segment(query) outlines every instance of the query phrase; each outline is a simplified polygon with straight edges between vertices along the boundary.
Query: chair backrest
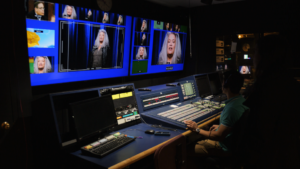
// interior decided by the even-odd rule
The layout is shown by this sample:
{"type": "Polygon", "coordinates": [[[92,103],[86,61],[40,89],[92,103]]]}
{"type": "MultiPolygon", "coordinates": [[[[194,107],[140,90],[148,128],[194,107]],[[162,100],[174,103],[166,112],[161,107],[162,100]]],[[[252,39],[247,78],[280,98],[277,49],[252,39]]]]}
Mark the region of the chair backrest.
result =
{"type": "Polygon", "coordinates": [[[247,121],[250,111],[249,109],[245,111],[241,117],[236,123],[234,126],[233,131],[234,135],[233,140],[233,145],[234,145],[232,153],[233,157],[237,159],[235,160],[241,160],[243,157],[243,140],[245,136],[246,133],[245,133],[247,125],[247,121]]]}
{"type": "Polygon", "coordinates": [[[155,152],[154,156],[155,168],[158,169],[183,169],[187,168],[187,164],[186,143],[186,138],[181,134],[177,136],[174,139],[159,147],[155,152]]]}

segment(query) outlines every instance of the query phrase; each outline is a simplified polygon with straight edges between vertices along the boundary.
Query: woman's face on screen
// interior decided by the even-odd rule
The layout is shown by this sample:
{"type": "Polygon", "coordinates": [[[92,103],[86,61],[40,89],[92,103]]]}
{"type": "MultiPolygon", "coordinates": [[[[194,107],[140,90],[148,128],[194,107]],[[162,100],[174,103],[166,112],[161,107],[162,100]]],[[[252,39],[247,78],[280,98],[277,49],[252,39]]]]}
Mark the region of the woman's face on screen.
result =
{"type": "Polygon", "coordinates": [[[67,6],[67,15],[72,15],[72,7],[71,6],[67,6]]]}
{"type": "Polygon", "coordinates": [[[146,39],[146,35],[144,33],[142,37],[143,40],[146,39]]]}
{"type": "Polygon", "coordinates": [[[169,26],[169,23],[166,23],[166,27],[168,30],[169,26]]]}
{"type": "Polygon", "coordinates": [[[167,54],[174,54],[176,43],[176,38],[174,34],[170,34],[168,37],[167,46],[167,54]]]}
{"type": "Polygon", "coordinates": [[[145,28],[145,26],[146,22],[144,21],[143,20],[142,27],[145,28]]]}
{"type": "Polygon", "coordinates": [[[105,13],[103,19],[104,20],[106,20],[107,16],[107,13],[105,13]]]}
{"type": "Polygon", "coordinates": [[[92,13],[90,9],[88,12],[88,16],[90,16],[92,13]]]}
{"type": "Polygon", "coordinates": [[[142,56],[143,56],[144,52],[144,48],[142,46],[139,50],[139,55],[142,56]]]}
{"type": "Polygon", "coordinates": [[[100,32],[99,39],[100,42],[103,42],[105,37],[105,33],[104,32],[100,32]]]}
{"type": "Polygon", "coordinates": [[[44,69],[45,65],[45,58],[43,57],[39,57],[37,62],[39,70],[40,69],[44,69]]]}
{"type": "Polygon", "coordinates": [[[247,67],[246,66],[242,66],[242,73],[245,74],[246,74],[247,67]]]}

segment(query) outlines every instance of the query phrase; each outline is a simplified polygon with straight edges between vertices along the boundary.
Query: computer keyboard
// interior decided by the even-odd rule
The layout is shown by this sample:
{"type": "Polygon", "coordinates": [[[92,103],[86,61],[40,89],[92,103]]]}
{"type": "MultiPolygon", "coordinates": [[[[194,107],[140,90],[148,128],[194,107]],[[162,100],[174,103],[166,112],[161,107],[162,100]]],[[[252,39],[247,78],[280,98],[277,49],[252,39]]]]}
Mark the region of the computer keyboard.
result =
{"type": "Polygon", "coordinates": [[[135,137],[124,135],[125,134],[122,134],[118,135],[112,135],[110,136],[83,147],[81,149],[83,155],[88,155],[93,156],[102,157],[119,148],[135,140],[135,137]]]}

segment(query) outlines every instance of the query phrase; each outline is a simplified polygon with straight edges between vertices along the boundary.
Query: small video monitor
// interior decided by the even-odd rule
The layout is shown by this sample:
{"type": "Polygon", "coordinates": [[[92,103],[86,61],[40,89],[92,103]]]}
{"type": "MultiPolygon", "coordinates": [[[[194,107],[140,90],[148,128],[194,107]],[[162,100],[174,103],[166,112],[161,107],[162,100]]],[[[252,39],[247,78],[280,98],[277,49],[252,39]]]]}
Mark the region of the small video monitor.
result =
{"type": "Polygon", "coordinates": [[[197,82],[197,87],[199,92],[199,96],[201,97],[205,97],[211,95],[211,91],[209,82],[208,78],[206,74],[202,75],[195,76],[196,84],[197,82]]]}
{"type": "Polygon", "coordinates": [[[250,74],[251,74],[251,66],[249,66],[243,65],[245,66],[239,66],[239,71],[240,73],[245,75],[250,74]]]}
{"type": "Polygon", "coordinates": [[[222,93],[222,88],[221,79],[220,81],[219,73],[217,72],[213,73],[208,74],[208,78],[209,80],[211,91],[213,95],[217,95],[222,93]]]}
{"type": "Polygon", "coordinates": [[[69,108],[72,114],[72,116],[74,120],[75,128],[77,133],[77,137],[78,141],[81,141],[88,138],[96,135],[100,133],[104,132],[110,128],[117,125],[116,115],[114,111],[114,105],[112,99],[112,98],[109,94],[108,96],[104,96],[96,98],[85,100],[79,102],[71,103],[69,104],[69,108]]]}
{"type": "Polygon", "coordinates": [[[196,97],[196,89],[195,91],[194,81],[188,80],[186,81],[181,81],[180,83],[183,96],[184,100],[185,100],[196,97]]]}

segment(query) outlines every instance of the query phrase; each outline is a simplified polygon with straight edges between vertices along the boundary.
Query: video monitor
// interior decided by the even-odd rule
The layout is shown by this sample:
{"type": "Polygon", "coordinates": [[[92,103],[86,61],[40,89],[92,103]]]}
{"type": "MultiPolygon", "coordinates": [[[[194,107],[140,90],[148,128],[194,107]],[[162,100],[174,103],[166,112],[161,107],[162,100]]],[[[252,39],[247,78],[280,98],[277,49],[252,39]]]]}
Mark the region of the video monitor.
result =
{"type": "Polygon", "coordinates": [[[205,75],[196,75],[195,78],[199,94],[200,97],[204,97],[208,96],[212,94],[211,91],[210,85],[207,74],[203,74],[205,75]]]}
{"type": "Polygon", "coordinates": [[[116,114],[115,116],[113,101],[112,103],[112,98],[109,96],[101,96],[103,97],[94,98],[73,103],[70,104],[70,110],[72,114],[73,120],[74,118],[75,129],[77,134],[77,138],[79,141],[98,134],[105,131],[114,126],[117,125],[116,114]]]}
{"type": "Polygon", "coordinates": [[[107,96],[107,95],[111,96],[114,104],[115,112],[118,124],[119,125],[140,119],[140,117],[139,113],[135,96],[134,87],[133,85],[124,85],[120,86],[114,86],[100,89],[101,98],[103,96],[107,96]]]}
{"type": "Polygon", "coordinates": [[[242,66],[239,66],[239,72],[244,75],[248,75],[251,74],[251,66],[247,66],[246,65],[242,66]]]}
{"type": "Polygon", "coordinates": [[[187,27],[183,25],[175,24],[167,22],[163,22],[144,18],[133,18],[133,29],[131,55],[131,62],[130,75],[137,75],[157,73],[176,71],[183,70],[186,48],[187,32],[187,27]]]}
{"type": "Polygon", "coordinates": [[[216,73],[211,73],[207,74],[208,76],[209,81],[212,94],[215,95],[221,94],[222,92],[222,84],[219,76],[219,72],[214,72],[216,73]]]}
{"type": "MultiPolygon", "coordinates": [[[[28,51],[32,86],[45,85],[99,79],[128,76],[132,17],[119,14],[106,12],[94,9],[79,7],[65,4],[51,3],[42,1],[28,0],[25,4],[27,13],[26,16],[28,51]],[[41,60],[44,60],[45,66],[42,65],[41,60]]],[[[150,37],[147,37],[147,35],[141,34],[137,43],[145,45],[149,44],[150,37]]]]}

